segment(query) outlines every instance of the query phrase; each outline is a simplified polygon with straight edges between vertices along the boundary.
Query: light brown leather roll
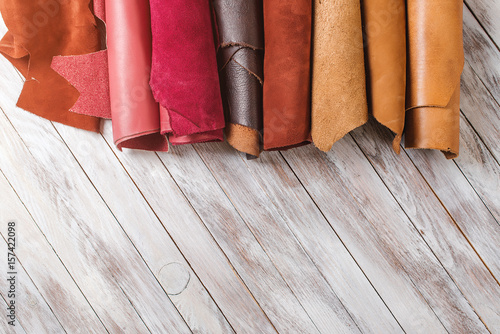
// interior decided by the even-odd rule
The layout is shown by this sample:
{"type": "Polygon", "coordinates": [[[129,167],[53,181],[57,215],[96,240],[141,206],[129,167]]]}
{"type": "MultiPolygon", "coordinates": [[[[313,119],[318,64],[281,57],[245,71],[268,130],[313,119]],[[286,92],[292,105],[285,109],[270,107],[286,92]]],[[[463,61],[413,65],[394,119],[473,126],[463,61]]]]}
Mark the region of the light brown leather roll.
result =
{"type": "Polygon", "coordinates": [[[463,6],[462,0],[450,0],[430,1],[408,0],[408,46],[409,64],[406,108],[405,143],[406,148],[435,149],[442,150],[448,159],[457,158],[459,151],[460,90],[460,78],[464,63],[462,24],[463,6]]]}
{"type": "Polygon", "coordinates": [[[400,144],[405,122],[406,67],[406,0],[364,0],[362,4],[362,13],[364,30],[365,34],[367,83],[367,91],[370,113],[382,124],[396,134],[393,144],[393,148],[398,154],[400,150],[400,144]]]}
{"type": "Polygon", "coordinates": [[[347,0],[315,0],[314,17],[313,62],[312,91],[312,138],[315,145],[323,151],[329,151],[334,143],[355,128],[364,124],[368,118],[362,30],[360,2],[347,0]]]}

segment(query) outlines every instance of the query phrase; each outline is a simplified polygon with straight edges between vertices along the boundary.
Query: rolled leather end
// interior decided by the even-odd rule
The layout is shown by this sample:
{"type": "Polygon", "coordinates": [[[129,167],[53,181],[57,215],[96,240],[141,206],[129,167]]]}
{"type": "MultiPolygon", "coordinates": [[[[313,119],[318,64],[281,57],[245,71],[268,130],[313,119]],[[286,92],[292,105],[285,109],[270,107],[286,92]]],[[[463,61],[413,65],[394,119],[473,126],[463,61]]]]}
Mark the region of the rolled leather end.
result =
{"type": "Polygon", "coordinates": [[[360,2],[347,0],[333,1],[315,0],[314,23],[313,72],[312,93],[312,119],[311,128],[313,142],[321,151],[329,151],[334,143],[351,131],[367,122],[368,116],[362,30],[360,2]]]}
{"type": "Polygon", "coordinates": [[[217,69],[216,50],[213,32],[210,2],[206,0],[195,0],[191,1],[179,0],[150,0],[153,41],[153,51],[150,83],[155,99],[162,105],[161,114],[162,133],[169,133],[170,142],[177,145],[207,141],[218,141],[223,140],[224,117],[217,69]]]}
{"type": "Polygon", "coordinates": [[[409,62],[407,96],[406,107],[405,146],[409,148],[441,149],[447,158],[456,158],[459,153],[460,86],[460,77],[463,69],[464,61],[462,26],[463,2],[458,0],[426,1],[410,0],[406,3],[408,7],[408,48],[409,62]]]}
{"type": "Polygon", "coordinates": [[[377,121],[391,130],[395,135],[393,143],[393,148],[399,155],[400,151],[400,144],[405,124],[406,67],[406,0],[372,0],[362,2],[362,13],[366,50],[367,93],[370,111],[377,121]]]}
{"type": "Polygon", "coordinates": [[[27,79],[17,102],[17,106],[49,120],[79,128],[96,132],[100,131],[100,118],[73,113],[68,110],[78,101],[79,92],[51,68],[52,57],[59,55],[78,55],[98,51],[100,47],[100,40],[95,18],[89,7],[91,0],[80,0],[60,2],[30,0],[21,2],[14,0],[0,0],[0,11],[9,30],[0,43],[0,51],[23,75],[27,79]]]}
{"type": "Polygon", "coordinates": [[[263,39],[263,17],[262,0],[214,0],[214,6],[218,35],[219,47],[217,56],[218,60],[223,102],[226,116],[226,139],[235,149],[258,158],[261,150],[262,112],[262,97],[264,44],[263,39]]]}
{"type": "Polygon", "coordinates": [[[264,137],[263,144],[265,150],[286,149],[310,143],[311,122],[310,105],[310,69],[312,14],[312,0],[264,0],[264,26],[265,42],[263,100],[264,137]]]}
{"type": "Polygon", "coordinates": [[[147,0],[134,0],[126,1],[106,0],[106,18],[108,30],[108,46],[110,91],[114,141],[119,149],[126,148],[156,151],[168,151],[168,140],[160,134],[160,127],[159,106],[154,99],[149,84],[149,69],[151,65],[151,38],[149,6],[147,0]]]}

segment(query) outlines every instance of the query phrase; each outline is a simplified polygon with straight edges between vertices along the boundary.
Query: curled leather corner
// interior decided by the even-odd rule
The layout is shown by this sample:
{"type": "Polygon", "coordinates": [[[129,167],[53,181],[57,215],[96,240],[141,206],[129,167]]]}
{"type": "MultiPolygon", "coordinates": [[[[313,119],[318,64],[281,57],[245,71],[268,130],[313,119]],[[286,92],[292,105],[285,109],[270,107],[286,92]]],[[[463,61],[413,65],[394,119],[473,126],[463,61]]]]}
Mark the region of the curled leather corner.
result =
{"type": "Polygon", "coordinates": [[[460,78],[464,64],[463,37],[462,29],[463,23],[463,0],[422,1],[408,0],[408,47],[409,63],[406,108],[405,147],[409,148],[441,150],[449,160],[458,157],[459,152],[460,124],[460,78]]]}
{"type": "Polygon", "coordinates": [[[261,151],[261,135],[263,119],[262,109],[264,44],[263,27],[263,15],[262,0],[214,0],[213,5],[215,14],[219,44],[217,56],[223,103],[226,117],[226,125],[225,134],[228,141],[234,148],[251,156],[258,157],[261,151]]]}

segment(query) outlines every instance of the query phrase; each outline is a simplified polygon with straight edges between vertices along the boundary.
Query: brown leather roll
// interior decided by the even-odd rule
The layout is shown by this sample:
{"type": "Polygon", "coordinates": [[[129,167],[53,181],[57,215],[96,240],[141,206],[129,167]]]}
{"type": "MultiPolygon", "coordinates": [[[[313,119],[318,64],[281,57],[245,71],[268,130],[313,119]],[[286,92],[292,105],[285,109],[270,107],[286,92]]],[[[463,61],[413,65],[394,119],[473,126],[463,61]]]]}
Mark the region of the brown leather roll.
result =
{"type": "Polygon", "coordinates": [[[226,127],[225,132],[228,142],[236,149],[253,156],[258,156],[261,150],[262,112],[264,39],[263,30],[263,15],[262,0],[215,0],[213,4],[215,13],[218,34],[219,46],[217,55],[221,82],[221,88],[226,119],[226,127]]]}
{"type": "Polygon", "coordinates": [[[283,149],[305,144],[310,142],[310,57],[312,18],[312,0],[264,0],[264,28],[265,40],[263,110],[264,126],[264,150],[283,149]]]}
{"type": "Polygon", "coordinates": [[[408,48],[409,61],[407,97],[406,106],[405,144],[406,148],[435,149],[442,150],[448,159],[457,158],[459,151],[460,90],[460,78],[464,63],[462,24],[463,6],[462,0],[452,0],[430,1],[408,0],[408,48]]]}
{"type": "Polygon", "coordinates": [[[365,52],[367,79],[367,91],[370,111],[377,120],[396,134],[393,144],[393,148],[398,154],[400,150],[400,144],[405,122],[406,67],[406,0],[363,0],[362,5],[363,23],[365,35],[365,52]]]}
{"type": "Polygon", "coordinates": [[[0,0],[0,11],[9,30],[0,43],[0,52],[17,67],[26,79],[23,89],[17,103],[19,107],[50,120],[79,128],[98,132],[100,128],[100,122],[99,118],[74,113],[69,111],[78,99],[79,92],[51,68],[51,63],[54,56],[80,55],[101,50],[101,42],[96,20],[90,9],[91,0],[75,0],[71,1],[53,0],[0,0]]]}
{"type": "Polygon", "coordinates": [[[329,151],[334,143],[340,139],[353,129],[366,123],[368,116],[362,31],[360,1],[347,0],[315,0],[314,18],[313,67],[312,90],[312,118],[311,129],[313,142],[321,151],[329,151]]]}

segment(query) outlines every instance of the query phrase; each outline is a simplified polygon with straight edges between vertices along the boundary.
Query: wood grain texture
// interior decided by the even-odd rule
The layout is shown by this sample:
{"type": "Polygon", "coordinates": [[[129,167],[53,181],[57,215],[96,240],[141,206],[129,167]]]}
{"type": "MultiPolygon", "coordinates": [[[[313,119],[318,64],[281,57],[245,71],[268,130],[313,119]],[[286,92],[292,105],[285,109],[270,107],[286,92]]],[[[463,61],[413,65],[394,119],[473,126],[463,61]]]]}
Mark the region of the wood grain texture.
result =
{"type": "Polygon", "coordinates": [[[497,47],[500,47],[500,2],[497,0],[466,0],[465,2],[466,4],[478,19],[480,23],[488,33],[496,44],[497,47]]]}

